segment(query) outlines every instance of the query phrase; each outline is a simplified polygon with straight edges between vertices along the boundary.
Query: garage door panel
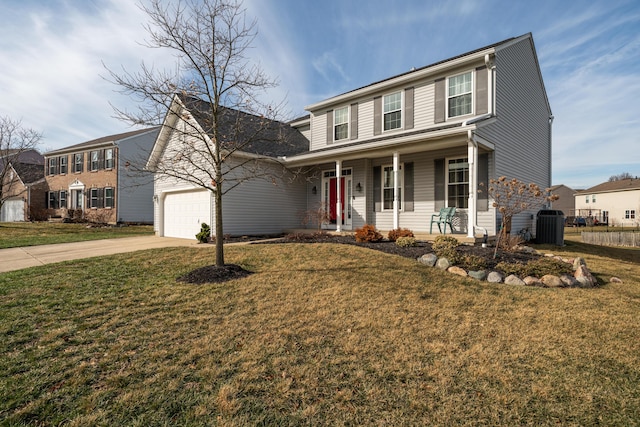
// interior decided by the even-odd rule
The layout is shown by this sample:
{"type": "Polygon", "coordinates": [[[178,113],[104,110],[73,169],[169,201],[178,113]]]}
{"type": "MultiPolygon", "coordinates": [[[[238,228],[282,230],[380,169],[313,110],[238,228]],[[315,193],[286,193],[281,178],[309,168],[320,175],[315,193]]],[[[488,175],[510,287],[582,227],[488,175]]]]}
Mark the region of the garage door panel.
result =
{"type": "Polygon", "coordinates": [[[23,221],[25,220],[24,203],[23,199],[7,199],[3,204],[0,210],[0,222],[10,222],[23,221]]]}
{"type": "Polygon", "coordinates": [[[195,239],[195,235],[199,232],[203,222],[209,224],[211,216],[211,197],[209,191],[190,191],[167,194],[164,200],[164,236],[192,239],[195,239]]]}

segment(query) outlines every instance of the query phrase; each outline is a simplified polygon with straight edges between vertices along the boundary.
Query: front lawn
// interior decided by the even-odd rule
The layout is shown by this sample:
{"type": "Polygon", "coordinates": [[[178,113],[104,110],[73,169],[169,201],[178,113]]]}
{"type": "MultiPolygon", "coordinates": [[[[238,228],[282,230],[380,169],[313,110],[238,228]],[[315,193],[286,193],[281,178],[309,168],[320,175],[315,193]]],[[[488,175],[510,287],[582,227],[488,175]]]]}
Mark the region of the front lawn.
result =
{"type": "MultiPolygon", "coordinates": [[[[228,246],[227,260],[255,273],[245,278],[218,284],[188,285],[174,279],[196,268],[213,263],[213,248],[168,248],[57,264],[0,274],[0,372],[0,425],[236,425],[638,425],[640,415],[640,266],[630,260],[585,254],[600,280],[615,274],[624,281],[594,289],[519,287],[474,281],[422,266],[413,260],[353,246],[326,244],[228,246]]],[[[570,256],[574,246],[557,250],[570,256]]]]}
{"type": "Polygon", "coordinates": [[[81,241],[95,240],[146,235],[153,235],[153,226],[112,226],[98,227],[85,224],[34,222],[5,222],[0,224],[0,249],[5,248],[42,245],[46,244],[65,243],[81,241]]]}

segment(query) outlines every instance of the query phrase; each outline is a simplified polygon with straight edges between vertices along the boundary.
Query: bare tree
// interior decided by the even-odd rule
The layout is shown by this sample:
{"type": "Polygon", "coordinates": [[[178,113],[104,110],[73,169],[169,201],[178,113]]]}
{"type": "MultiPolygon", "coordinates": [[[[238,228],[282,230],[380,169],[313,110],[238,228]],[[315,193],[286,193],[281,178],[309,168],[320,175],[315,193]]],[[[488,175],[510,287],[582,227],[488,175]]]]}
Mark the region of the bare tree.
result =
{"type": "Polygon", "coordinates": [[[14,120],[7,116],[2,116],[0,119],[0,209],[9,197],[19,196],[21,194],[16,192],[16,186],[19,182],[18,176],[12,175],[12,172],[20,169],[19,167],[26,152],[37,148],[42,138],[41,133],[29,128],[23,128],[21,120],[14,120]]]}
{"type": "Polygon", "coordinates": [[[168,179],[180,180],[213,192],[215,210],[216,266],[224,266],[222,202],[224,195],[248,179],[262,178],[274,179],[273,168],[264,167],[269,163],[278,163],[277,159],[297,144],[287,140],[292,128],[278,121],[282,104],[270,105],[261,102],[260,97],[268,89],[276,86],[276,82],[267,77],[261,68],[248,59],[247,54],[256,35],[256,21],[248,22],[241,2],[230,0],[182,0],[175,2],[160,0],[150,0],[148,5],[140,6],[150,19],[146,29],[149,36],[146,47],[165,49],[177,58],[176,71],[158,70],[143,63],[140,70],[134,73],[123,70],[121,74],[108,69],[112,80],[122,91],[141,102],[137,111],[115,110],[120,118],[139,125],[156,125],[163,122],[163,130],[169,129],[182,143],[173,145],[150,162],[154,172],[168,179]]]}
{"type": "Polygon", "coordinates": [[[628,172],[624,172],[619,174],[610,176],[608,180],[610,182],[633,178],[634,176],[628,172]]]}

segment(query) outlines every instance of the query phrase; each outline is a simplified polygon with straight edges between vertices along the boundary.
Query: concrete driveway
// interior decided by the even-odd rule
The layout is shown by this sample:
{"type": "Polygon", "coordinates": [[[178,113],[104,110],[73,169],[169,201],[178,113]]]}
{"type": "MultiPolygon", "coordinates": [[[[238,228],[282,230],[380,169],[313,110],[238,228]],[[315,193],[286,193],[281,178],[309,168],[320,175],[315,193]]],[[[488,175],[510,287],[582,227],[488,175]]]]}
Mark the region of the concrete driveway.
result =
{"type": "MultiPolygon", "coordinates": [[[[198,242],[194,240],[151,236],[144,236],[79,242],[55,244],[4,249],[0,249],[0,273],[41,265],[58,262],[134,251],[155,248],[186,246],[198,246],[198,242]]],[[[209,245],[200,245],[204,248],[209,245]]]]}

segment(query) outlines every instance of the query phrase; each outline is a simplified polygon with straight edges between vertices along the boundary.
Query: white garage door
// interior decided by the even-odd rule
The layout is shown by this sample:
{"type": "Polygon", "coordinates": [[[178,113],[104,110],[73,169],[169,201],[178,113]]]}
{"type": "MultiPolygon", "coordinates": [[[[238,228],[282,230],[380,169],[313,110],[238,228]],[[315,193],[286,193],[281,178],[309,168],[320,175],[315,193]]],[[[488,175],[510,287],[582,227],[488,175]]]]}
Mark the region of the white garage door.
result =
{"type": "Polygon", "coordinates": [[[10,222],[23,221],[25,220],[24,213],[24,201],[21,199],[9,199],[4,202],[0,211],[0,222],[10,222]]]}
{"type": "Polygon", "coordinates": [[[204,190],[202,191],[192,191],[173,193],[169,193],[165,196],[164,203],[164,236],[191,239],[196,239],[195,235],[201,230],[201,223],[206,222],[210,227],[211,215],[211,197],[209,191],[204,190]]]}

